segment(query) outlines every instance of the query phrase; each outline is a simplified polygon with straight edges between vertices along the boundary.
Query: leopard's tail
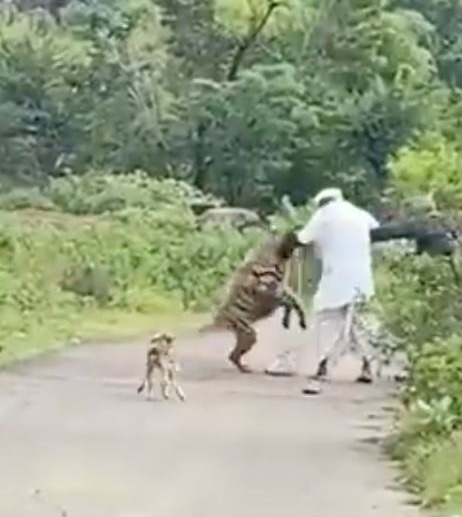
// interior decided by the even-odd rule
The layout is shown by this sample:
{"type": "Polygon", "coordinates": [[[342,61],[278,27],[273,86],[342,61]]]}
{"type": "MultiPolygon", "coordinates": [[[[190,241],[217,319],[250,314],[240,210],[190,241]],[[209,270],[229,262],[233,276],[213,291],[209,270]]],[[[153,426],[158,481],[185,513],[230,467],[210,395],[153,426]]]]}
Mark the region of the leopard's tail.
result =
{"type": "Polygon", "coordinates": [[[216,332],[224,329],[223,328],[222,326],[215,322],[212,322],[200,327],[198,332],[201,334],[216,332]]]}
{"type": "Polygon", "coordinates": [[[225,318],[224,318],[219,315],[214,317],[212,321],[200,327],[198,332],[201,334],[226,331],[229,326],[225,318]]]}

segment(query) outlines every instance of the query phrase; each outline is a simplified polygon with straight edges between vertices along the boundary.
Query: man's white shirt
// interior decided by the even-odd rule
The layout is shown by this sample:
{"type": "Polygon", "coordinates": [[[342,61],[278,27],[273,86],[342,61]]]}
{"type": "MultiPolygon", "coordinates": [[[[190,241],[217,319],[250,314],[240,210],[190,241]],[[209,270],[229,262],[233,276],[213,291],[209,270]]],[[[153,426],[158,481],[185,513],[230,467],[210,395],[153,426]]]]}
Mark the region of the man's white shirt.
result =
{"type": "Polygon", "coordinates": [[[322,310],[335,309],[350,303],[358,296],[371,297],[374,293],[374,285],[372,269],[372,258],[370,238],[370,230],[378,227],[379,223],[371,214],[342,199],[331,202],[317,210],[304,228],[299,232],[298,237],[301,244],[314,244],[322,261],[322,276],[313,301],[313,309],[317,312],[322,310]]]}

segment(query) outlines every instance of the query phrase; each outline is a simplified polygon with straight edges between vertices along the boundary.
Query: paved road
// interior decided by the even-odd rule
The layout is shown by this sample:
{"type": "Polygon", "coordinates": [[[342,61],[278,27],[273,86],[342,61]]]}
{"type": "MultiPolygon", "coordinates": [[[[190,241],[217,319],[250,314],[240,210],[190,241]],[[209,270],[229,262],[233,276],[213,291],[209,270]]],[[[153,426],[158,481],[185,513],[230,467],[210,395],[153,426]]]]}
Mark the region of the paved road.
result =
{"type": "MultiPolygon", "coordinates": [[[[381,409],[390,403],[387,385],[357,386],[347,380],[356,373],[346,362],[335,380],[320,397],[304,398],[299,394],[300,379],[271,379],[259,374],[244,377],[234,372],[224,360],[230,338],[211,336],[206,338],[181,339],[180,352],[183,369],[183,384],[188,396],[187,403],[148,402],[134,393],[143,369],[145,344],[135,343],[76,347],[0,374],[0,517],[283,517],[414,517],[417,510],[405,505],[406,496],[393,487],[394,473],[381,455],[379,443],[385,428],[381,409]]],[[[277,340],[302,340],[300,334],[288,335],[270,320],[264,327],[261,342],[251,358],[253,365],[262,368],[277,340]]]]}

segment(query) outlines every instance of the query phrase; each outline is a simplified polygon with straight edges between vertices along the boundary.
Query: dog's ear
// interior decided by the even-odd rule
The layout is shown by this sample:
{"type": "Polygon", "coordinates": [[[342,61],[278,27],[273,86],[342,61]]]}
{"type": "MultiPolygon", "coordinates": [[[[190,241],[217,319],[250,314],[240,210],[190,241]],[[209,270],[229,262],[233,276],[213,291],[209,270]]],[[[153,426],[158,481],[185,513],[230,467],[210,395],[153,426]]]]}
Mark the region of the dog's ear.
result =
{"type": "Polygon", "coordinates": [[[169,344],[173,342],[175,338],[176,337],[172,334],[168,333],[157,332],[159,333],[154,334],[151,339],[151,344],[154,344],[159,342],[164,341],[169,344]]]}
{"type": "Polygon", "coordinates": [[[153,335],[150,340],[150,343],[153,344],[157,343],[163,339],[164,339],[164,334],[160,333],[157,333],[153,335]]]}
{"type": "Polygon", "coordinates": [[[164,336],[165,341],[170,344],[175,340],[175,336],[173,334],[169,333],[165,333],[164,336]]]}

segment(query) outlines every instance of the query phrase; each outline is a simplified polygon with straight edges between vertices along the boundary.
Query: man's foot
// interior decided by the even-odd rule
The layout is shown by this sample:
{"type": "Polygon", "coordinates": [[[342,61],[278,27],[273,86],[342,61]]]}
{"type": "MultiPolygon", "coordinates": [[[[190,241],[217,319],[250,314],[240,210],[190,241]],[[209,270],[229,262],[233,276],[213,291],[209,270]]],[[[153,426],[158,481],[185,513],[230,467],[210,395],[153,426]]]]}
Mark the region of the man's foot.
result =
{"type": "Polygon", "coordinates": [[[290,353],[280,354],[265,370],[264,373],[267,375],[277,377],[290,377],[295,375],[296,371],[295,362],[290,353]]]}
{"type": "Polygon", "coordinates": [[[366,374],[361,374],[356,380],[357,383],[369,384],[373,383],[373,380],[371,376],[366,374]]]}
{"type": "Polygon", "coordinates": [[[321,393],[321,385],[319,381],[311,380],[310,380],[306,386],[302,390],[302,394],[305,395],[317,395],[321,393]]]}
{"type": "Polygon", "coordinates": [[[295,372],[288,370],[287,370],[266,369],[265,369],[264,373],[269,376],[278,377],[291,377],[295,375],[295,372]]]}
{"type": "Polygon", "coordinates": [[[373,378],[371,368],[368,359],[364,358],[363,357],[361,374],[360,375],[356,380],[357,383],[371,384],[373,382],[373,378]]]}
{"type": "Polygon", "coordinates": [[[405,372],[399,372],[401,373],[396,373],[393,377],[395,381],[395,382],[402,383],[406,382],[408,379],[408,374],[405,372]]]}
{"type": "Polygon", "coordinates": [[[265,374],[270,376],[279,377],[290,377],[295,375],[295,369],[293,364],[289,360],[285,359],[276,360],[272,365],[265,369],[265,374]]]}
{"type": "Polygon", "coordinates": [[[322,359],[318,366],[317,370],[314,376],[313,377],[314,380],[326,380],[328,375],[327,363],[327,359],[325,358],[323,359],[322,359]]]}

